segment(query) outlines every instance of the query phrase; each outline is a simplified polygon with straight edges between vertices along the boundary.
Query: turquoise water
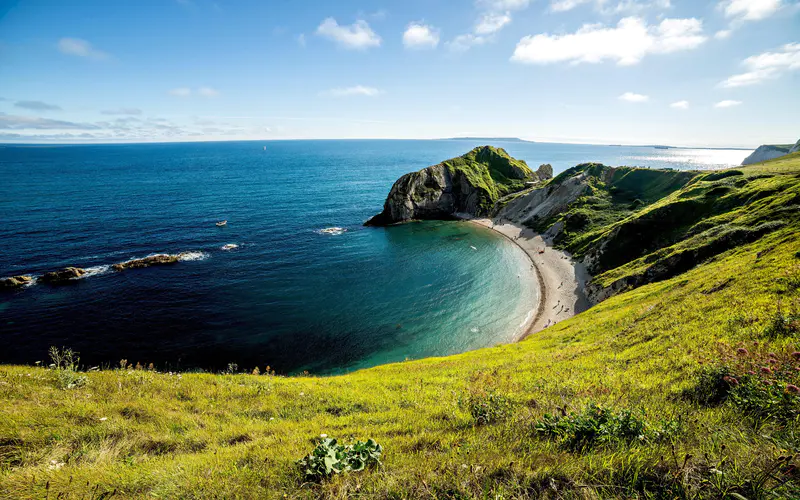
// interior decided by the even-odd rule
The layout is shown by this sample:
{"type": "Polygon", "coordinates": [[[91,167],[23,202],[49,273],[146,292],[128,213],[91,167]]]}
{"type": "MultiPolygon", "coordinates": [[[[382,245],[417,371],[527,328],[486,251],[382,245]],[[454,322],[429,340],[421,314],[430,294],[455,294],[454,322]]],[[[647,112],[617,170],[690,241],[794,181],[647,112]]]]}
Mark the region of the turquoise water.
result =
{"type": "MultiPolygon", "coordinates": [[[[172,368],[222,369],[232,362],[246,369],[269,364],[280,372],[338,373],[381,363],[456,353],[512,340],[536,305],[537,292],[527,258],[513,243],[491,231],[463,222],[424,222],[388,228],[364,228],[361,223],[380,210],[390,187],[399,175],[463,153],[479,144],[466,141],[286,141],[264,142],[74,146],[0,146],[0,182],[5,187],[0,202],[0,276],[40,273],[70,265],[91,268],[91,276],[61,288],[39,284],[0,296],[0,362],[31,363],[45,358],[50,344],[76,348],[86,364],[116,364],[121,358],[172,368]],[[192,252],[192,258],[169,267],[110,272],[108,265],[154,253],[192,252]],[[346,229],[338,235],[320,232],[333,226],[346,229]],[[217,228],[215,221],[228,219],[228,227],[217,228]]],[[[531,164],[552,163],[557,173],[582,161],[678,168],[712,168],[737,164],[748,152],[507,143],[496,143],[531,164]]]]}

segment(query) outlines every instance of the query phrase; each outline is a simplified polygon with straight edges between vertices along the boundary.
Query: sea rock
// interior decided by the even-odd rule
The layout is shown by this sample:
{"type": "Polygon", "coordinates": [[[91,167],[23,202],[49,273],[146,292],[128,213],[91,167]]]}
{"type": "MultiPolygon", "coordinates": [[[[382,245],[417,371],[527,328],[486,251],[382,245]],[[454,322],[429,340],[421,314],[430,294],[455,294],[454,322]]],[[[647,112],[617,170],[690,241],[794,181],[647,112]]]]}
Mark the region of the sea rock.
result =
{"type": "Polygon", "coordinates": [[[0,279],[0,289],[11,289],[21,287],[25,285],[30,284],[33,280],[31,276],[23,275],[19,275],[3,279],[0,279]]]}
{"type": "Polygon", "coordinates": [[[417,219],[449,219],[459,212],[482,217],[488,215],[497,201],[508,193],[524,189],[526,181],[536,180],[536,176],[524,162],[513,158],[502,149],[489,146],[477,147],[465,155],[404,175],[395,182],[385,202],[383,211],[369,220],[366,225],[385,225],[417,219]]]}
{"type": "Polygon", "coordinates": [[[136,259],[112,265],[112,269],[116,271],[122,271],[128,269],[144,268],[161,265],[170,265],[178,262],[183,254],[158,254],[139,259],[136,259]]]}
{"type": "Polygon", "coordinates": [[[543,164],[537,169],[536,174],[540,181],[548,180],[553,178],[553,169],[552,165],[548,164],[543,164]]]}
{"type": "Polygon", "coordinates": [[[61,284],[78,279],[87,273],[85,269],[74,267],[68,267],[59,271],[49,272],[45,273],[39,280],[43,283],[54,284],[61,284]]]}

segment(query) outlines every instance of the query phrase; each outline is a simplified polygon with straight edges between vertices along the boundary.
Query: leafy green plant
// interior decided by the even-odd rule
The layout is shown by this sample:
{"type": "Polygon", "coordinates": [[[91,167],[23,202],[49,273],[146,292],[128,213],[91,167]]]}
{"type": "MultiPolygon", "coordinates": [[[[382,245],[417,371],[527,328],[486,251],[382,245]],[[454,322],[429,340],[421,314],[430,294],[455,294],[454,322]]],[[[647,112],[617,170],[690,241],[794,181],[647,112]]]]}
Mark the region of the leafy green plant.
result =
{"type": "Polygon", "coordinates": [[[795,302],[789,310],[785,310],[779,301],[776,311],[771,317],[769,322],[764,330],[764,336],[773,339],[793,336],[800,332],[800,312],[795,302]]]}
{"type": "Polygon", "coordinates": [[[756,421],[772,420],[786,422],[800,418],[800,352],[783,353],[768,352],[756,341],[751,348],[737,347],[734,353],[732,347],[723,346],[717,358],[719,364],[709,366],[699,373],[695,385],[683,393],[685,397],[702,405],[709,406],[728,402],[756,421]]]}
{"type": "Polygon", "coordinates": [[[370,438],[365,442],[358,441],[351,445],[339,445],[335,439],[324,436],[310,455],[296,461],[306,480],[311,481],[319,481],[334,475],[354,471],[360,471],[380,464],[383,451],[382,446],[370,438]]]}
{"type": "Polygon", "coordinates": [[[656,426],[647,421],[644,410],[636,411],[625,409],[617,412],[590,402],[582,413],[571,413],[560,416],[547,414],[535,424],[535,431],[549,438],[557,440],[563,447],[573,451],[583,451],[602,444],[629,443],[637,441],[657,441],[675,434],[679,429],[679,422],[673,420],[661,422],[656,426]]]}
{"type": "Polygon", "coordinates": [[[56,384],[62,389],[71,389],[83,386],[87,383],[87,376],[78,374],[80,358],[77,353],[68,348],[59,349],[52,345],[48,353],[51,359],[50,369],[54,370],[56,375],[56,384]]]}
{"type": "Polygon", "coordinates": [[[477,425],[485,425],[495,423],[506,419],[512,415],[515,408],[516,404],[512,399],[504,395],[494,392],[486,393],[472,393],[465,401],[468,410],[477,425]]]}

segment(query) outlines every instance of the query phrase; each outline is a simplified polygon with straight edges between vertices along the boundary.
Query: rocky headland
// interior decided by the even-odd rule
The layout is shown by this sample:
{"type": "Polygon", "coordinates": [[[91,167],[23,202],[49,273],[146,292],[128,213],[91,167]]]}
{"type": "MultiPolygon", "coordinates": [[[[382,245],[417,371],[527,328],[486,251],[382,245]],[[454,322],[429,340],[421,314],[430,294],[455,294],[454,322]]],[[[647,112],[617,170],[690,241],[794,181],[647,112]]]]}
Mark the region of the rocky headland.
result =
{"type": "MultiPolygon", "coordinates": [[[[544,259],[538,257],[546,252],[561,251],[560,258],[582,265],[592,279],[577,279],[581,272],[575,272],[566,285],[580,287],[579,293],[563,297],[575,312],[577,301],[584,295],[589,303],[597,303],[623,291],[676,276],[723,252],[757,240],[785,226],[800,206],[800,200],[775,201],[770,205],[756,201],[773,193],[774,174],[753,170],[735,169],[709,172],[605,166],[594,162],[578,165],[552,178],[552,168],[543,165],[536,174],[522,161],[512,158],[503,150],[486,146],[420,171],[404,175],[392,187],[382,212],[368,221],[368,225],[383,225],[418,219],[450,219],[456,217],[485,220],[484,225],[499,229],[526,250],[543,275],[544,259]],[[526,244],[539,237],[540,247],[526,244]]],[[[557,293],[546,283],[543,295],[557,293]]]]}
{"type": "Polygon", "coordinates": [[[487,146],[476,148],[464,155],[402,176],[394,183],[384,205],[383,211],[366,222],[366,225],[378,226],[423,219],[453,219],[457,213],[466,213],[478,216],[488,216],[499,199],[511,193],[519,191],[534,183],[552,178],[552,167],[547,164],[534,173],[524,161],[512,158],[504,149],[487,146]]]}

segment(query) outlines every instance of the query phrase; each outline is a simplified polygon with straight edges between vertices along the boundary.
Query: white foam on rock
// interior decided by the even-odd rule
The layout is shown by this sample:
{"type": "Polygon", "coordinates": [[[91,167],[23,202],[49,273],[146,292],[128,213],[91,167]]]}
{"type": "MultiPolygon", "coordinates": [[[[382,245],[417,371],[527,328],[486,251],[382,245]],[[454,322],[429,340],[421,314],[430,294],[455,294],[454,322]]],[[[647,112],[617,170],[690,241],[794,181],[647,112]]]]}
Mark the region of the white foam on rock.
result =
{"type": "Polygon", "coordinates": [[[234,243],[228,243],[230,244],[226,244],[221,247],[221,250],[228,251],[233,250],[239,248],[239,245],[234,243]]]}
{"type": "Polygon", "coordinates": [[[77,279],[82,279],[94,276],[102,275],[108,273],[111,269],[111,265],[102,265],[98,266],[89,267],[85,268],[86,273],[77,279]]]}
{"type": "Polygon", "coordinates": [[[191,251],[187,252],[183,252],[178,255],[178,261],[194,261],[203,260],[209,257],[209,254],[201,251],[191,251]]]}
{"type": "Polygon", "coordinates": [[[331,228],[326,228],[316,231],[320,234],[336,235],[340,235],[347,231],[347,229],[339,227],[329,227],[331,228]]]}

